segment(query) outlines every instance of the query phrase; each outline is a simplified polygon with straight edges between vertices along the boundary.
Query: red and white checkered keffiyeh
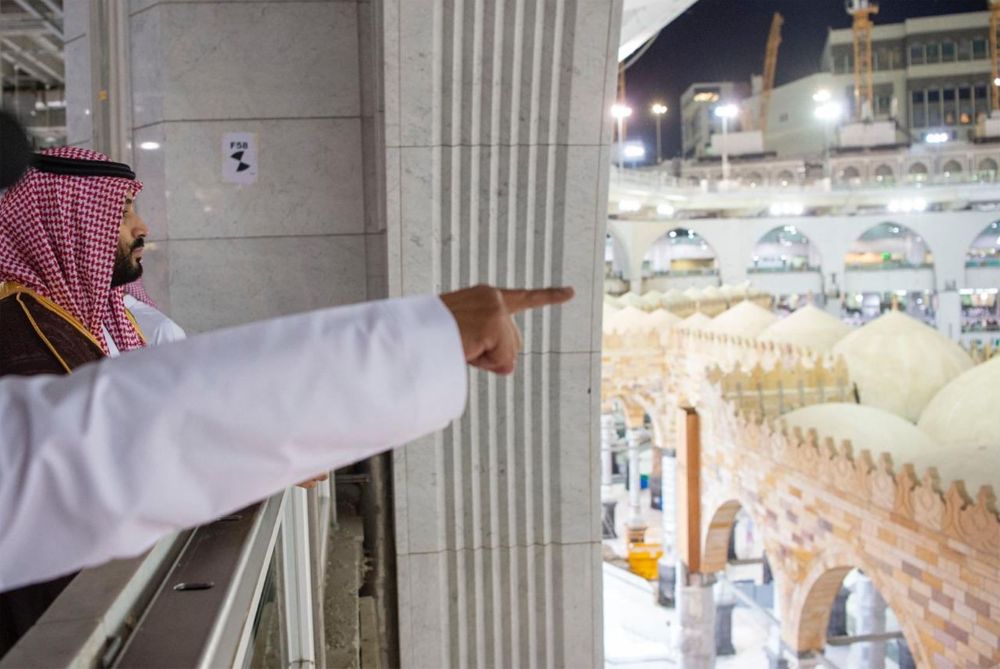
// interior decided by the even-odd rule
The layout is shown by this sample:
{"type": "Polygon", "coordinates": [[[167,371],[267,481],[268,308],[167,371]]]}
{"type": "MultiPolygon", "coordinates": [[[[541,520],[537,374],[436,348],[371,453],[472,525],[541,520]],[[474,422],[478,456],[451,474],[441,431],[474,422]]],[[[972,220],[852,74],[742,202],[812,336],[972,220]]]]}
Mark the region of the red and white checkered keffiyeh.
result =
{"type": "Polygon", "coordinates": [[[139,301],[144,303],[156,309],[156,304],[148,294],[144,287],[143,281],[141,278],[129,283],[124,286],[124,293],[130,295],[139,301]]]}
{"type": "MultiPolygon", "coordinates": [[[[119,350],[125,352],[145,345],[127,316],[123,301],[124,287],[110,288],[126,193],[141,191],[142,183],[127,178],[99,176],[71,176],[46,173],[32,168],[0,199],[0,280],[17,282],[53,301],[74,315],[108,353],[101,326],[107,329],[119,350]]],[[[86,149],[71,147],[61,147],[44,151],[46,155],[75,159],[109,161],[108,156],[86,149]]]]}

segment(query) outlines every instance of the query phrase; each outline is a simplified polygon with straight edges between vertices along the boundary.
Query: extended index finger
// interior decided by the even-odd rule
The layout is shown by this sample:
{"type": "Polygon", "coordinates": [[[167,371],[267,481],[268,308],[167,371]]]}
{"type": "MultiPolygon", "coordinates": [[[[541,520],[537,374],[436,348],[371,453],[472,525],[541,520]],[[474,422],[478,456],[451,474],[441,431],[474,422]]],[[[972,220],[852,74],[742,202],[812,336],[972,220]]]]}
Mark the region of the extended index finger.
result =
{"type": "Polygon", "coordinates": [[[568,301],[574,297],[575,293],[574,289],[570,287],[552,287],[540,289],[500,289],[500,291],[508,310],[512,314],[545,306],[560,304],[568,301]]]}

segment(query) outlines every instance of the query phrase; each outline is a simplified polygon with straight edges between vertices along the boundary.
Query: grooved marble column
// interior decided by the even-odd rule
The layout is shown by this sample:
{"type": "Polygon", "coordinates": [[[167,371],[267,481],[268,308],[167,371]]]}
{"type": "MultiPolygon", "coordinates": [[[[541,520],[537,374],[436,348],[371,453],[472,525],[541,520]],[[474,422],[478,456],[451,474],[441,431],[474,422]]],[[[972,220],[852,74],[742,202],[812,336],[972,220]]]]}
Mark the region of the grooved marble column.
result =
{"type": "Polygon", "coordinates": [[[716,610],[714,590],[715,580],[714,575],[688,574],[682,564],[679,570],[675,597],[677,617],[675,640],[678,661],[677,666],[683,669],[711,669],[715,666],[716,654],[716,610]]]}
{"type": "MultiPolygon", "coordinates": [[[[854,596],[856,600],[854,608],[857,615],[854,633],[858,635],[877,634],[886,632],[886,603],[878,592],[870,578],[860,573],[853,586],[854,596]]],[[[856,643],[850,647],[850,666],[862,669],[884,669],[886,657],[886,641],[856,643]]]]}
{"type": "Polygon", "coordinates": [[[514,285],[571,284],[578,297],[564,308],[532,313],[520,319],[526,348],[511,379],[472,373],[467,413],[445,432],[396,452],[394,462],[401,665],[407,667],[595,667],[602,664],[600,536],[600,320],[610,132],[608,113],[613,96],[621,8],[619,0],[495,0],[383,0],[388,273],[390,295],[444,290],[481,282],[514,285]]]}
{"type": "Polygon", "coordinates": [[[628,493],[629,509],[626,521],[626,527],[628,534],[628,541],[640,543],[644,540],[645,532],[648,526],[643,516],[641,506],[641,486],[640,455],[641,447],[647,437],[646,430],[635,428],[630,428],[627,433],[628,473],[628,493]]]}
{"type": "Polygon", "coordinates": [[[601,433],[601,500],[603,512],[602,519],[602,539],[612,539],[617,536],[615,528],[615,508],[617,504],[612,485],[614,452],[618,439],[614,416],[609,414],[602,414],[600,419],[601,433]]]}
{"type": "Polygon", "coordinates": [[[676,476],[676,451],[672,449],[663,449],[661,481],[662,489],[661,495],[662,505],[662,544],[663,554],[658,562],[658,591],[657,596],[659,604],[665,606],[672,606],[674,602],[675,585],[677,569],[676,536],[677,525],[676,476]]]}

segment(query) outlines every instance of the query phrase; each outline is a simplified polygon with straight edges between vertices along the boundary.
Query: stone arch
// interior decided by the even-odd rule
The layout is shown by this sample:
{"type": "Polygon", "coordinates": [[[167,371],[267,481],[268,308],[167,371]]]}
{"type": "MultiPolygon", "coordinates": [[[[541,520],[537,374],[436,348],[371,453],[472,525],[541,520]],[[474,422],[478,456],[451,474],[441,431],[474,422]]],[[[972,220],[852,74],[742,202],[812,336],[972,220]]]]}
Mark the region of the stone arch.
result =
{"type": "Polygon", "coordinates": [[[926,179],[929,172],[927,165],[922,162],[917,161],[910,165],[907,173],[909,178],[914,181],[921,181],[926,179]]]}
{"type": "Polygon", "coordinates": [[[645,409],[640,403],[636,402],[629,392],[626,389],[618,388],[615,395],[607,399],[613,408],[617,404],[623,413],[625,420],[626,428],[642,428],[644,423],[645,409]]]}
{"type": "Polygon", "coordinates": [[[966,267],[1000,267],[1000,221],[994,221],[985,227],[969,245],[966,252],[966,267]]]}
{"type": "Polygon", "coordinates": [[[793,173],[788,170],[782,170],[776,175],[775,180],[776,184],[780,187],[786,187],[795,183],[795,178],[793,173]]]}
{"type": "Polygon", "coordinates": [[[674,228],[657,238],[646,252],[643,258],[644,271],[647,266],[652,276],[711,274],[717,273],[719,265],[718,255],[715,250],[702,235],[689,228],[674,228]]]}
{"type": "Polygon", "coordinates": [[[744,179],[750,187],[755,188],[763,185],[764,179],[760,172],[752,171],[744,176],[744,179]]]}
{"type": "Polygon", "coordinates": [[[869,228],[852,243],[845,258],[846,270],[910,267],[922,267],[933,264],[933,254],[925,239],[909,227],[892,221],[885,221],[869,228]]]}
{"type": "Polygon", "coordinates": [[[620,269],[622,273],[622,277],[627,279],[630,266],[628,249],[625,243],[611,226],[607,226],[606,235],[605,258],[605,273],[608,277],[609,272],[614,273],[620,269]],[[612,257],[609,262],[609,255],[612,257]]]}
{"type": "Polygon", "coordinates": [[[754,271],[802,271],[819,270],[821,266],[821,259],[819,251],[809,238],[794,225],[786,225],[773,228],[762,236],[754,246],[750,269],[754,271]]]}
{"type": "Polygon", "coordinates": [[[813,560],[791,594],[788,625],[785,629],[784,640],[798,652],[821,651],[826,645],[826,633],[832,605],[845,576],[854,568],[860,569],[871,580],[879,594],[894,613],[908,647],[916,660],[917,666],[925,666],[928,662],[928,656],[923,646],[923,639],[919,633],[921,621],[916,621],[906,614],[908,608],[902,591],[892,587],[893,581],[892,575],[874,568],[865,555],[842,545],[829,548],[813,560]]]}
{"type": "Polygon", "coordinates": [[[895,175],[894,171],[890,165],[883,163],[876,167],[873,174],[876,181],[880,183],[891,183],[894,181],[895,175]]]}
{"type": "Polygon", "coordinates": [[[998,170],[998,162],[992,158],[987,157],[979,161],[977,170],[981,174],[988,174],[991,180],[996,177],[998,170]]]}
{"type": "Polygon", "coordinates": [[[703,546],[701,571],[705,573],[716,572],[724,570],[728,560],[728,547],[737,516],[743,505],[736,499],[729,499],[717,507],[712,515],[706,530],[703,546]]]}
{"type": "Polygon", "coordinates": [[[942,168],[942,172],[945,177],[949,177],[953,175],[958,175],[963,171],[962,166],[957,160],[951,159],[944,164],[942,168]]]}
{"type": "Polygon", "coordinates": [[[860,180],[861,174],[859,168],[853,165],[847,165],[840,171],[840,180],[846,182],[855,182],[860,180]]]}

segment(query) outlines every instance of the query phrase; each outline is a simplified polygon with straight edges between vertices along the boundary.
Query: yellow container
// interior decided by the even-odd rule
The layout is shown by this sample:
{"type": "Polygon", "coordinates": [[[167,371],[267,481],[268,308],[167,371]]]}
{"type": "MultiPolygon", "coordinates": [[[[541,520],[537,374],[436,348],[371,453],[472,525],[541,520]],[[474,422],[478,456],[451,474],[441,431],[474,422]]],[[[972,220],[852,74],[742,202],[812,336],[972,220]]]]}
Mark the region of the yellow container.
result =
{"type": "Polygon", "coordinates": [[[628,546],[628,559],[630,570],[641,577],[648,580],[652,580],[656,579],[658,574],[657,565],[658,559],[663,555],[662,546],[659,544],[643,543],[630,543],[628,546]]]}

